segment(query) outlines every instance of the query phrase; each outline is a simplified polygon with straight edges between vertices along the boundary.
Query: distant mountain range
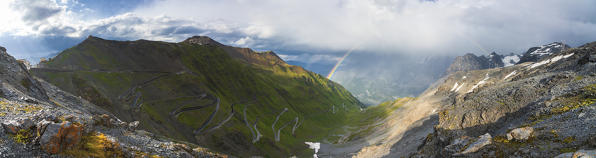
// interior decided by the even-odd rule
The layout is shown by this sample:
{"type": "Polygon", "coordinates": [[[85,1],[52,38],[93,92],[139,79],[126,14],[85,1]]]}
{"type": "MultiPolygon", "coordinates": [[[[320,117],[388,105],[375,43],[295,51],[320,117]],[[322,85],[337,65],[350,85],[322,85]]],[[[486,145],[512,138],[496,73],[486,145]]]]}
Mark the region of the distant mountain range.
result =
{"type": "Polygon", "coordinates": [[[479,56],[469,53],[463,56],[456,57],[454,62],[451,64],[447,70],[448,73],[451,73],[459,71],[464,71],[486,69],[494,68],[511,66],[515,64],[527,62],[535,62],[539,60],[552,54],[557,53],[570,48],[569,46],[559,42],[555,42],[553,43],[544,45],[537,47],[533,47],[521,55],[514,54],[512,53],[508,55],[500,55],[494,52],[491,53],[487,56],[483,55],[479,56]]]}

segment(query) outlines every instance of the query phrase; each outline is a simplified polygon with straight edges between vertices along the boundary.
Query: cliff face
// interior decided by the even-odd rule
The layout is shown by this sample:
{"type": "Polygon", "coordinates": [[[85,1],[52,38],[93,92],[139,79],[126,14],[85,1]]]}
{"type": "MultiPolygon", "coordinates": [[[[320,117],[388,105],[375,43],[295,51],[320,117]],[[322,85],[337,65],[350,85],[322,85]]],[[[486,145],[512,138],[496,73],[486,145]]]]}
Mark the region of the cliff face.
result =
{"type": "Polygon", "coordinates": [[[138,157],[155,155],[168,157],[203,156],[219,157],[224,155],[214,153],[190,143],[175,143],[168,139],[155,139],[155,135],[141,130],[137,130],[138,122],[123,122],[112,114],[89,102],[62,90],[44,81],[33,77],[25,67],[6,52],[4,48],[0,47],[0,79],[3,83],[0,87],[1,96],[0,101],[0,157],[138,157]]]}

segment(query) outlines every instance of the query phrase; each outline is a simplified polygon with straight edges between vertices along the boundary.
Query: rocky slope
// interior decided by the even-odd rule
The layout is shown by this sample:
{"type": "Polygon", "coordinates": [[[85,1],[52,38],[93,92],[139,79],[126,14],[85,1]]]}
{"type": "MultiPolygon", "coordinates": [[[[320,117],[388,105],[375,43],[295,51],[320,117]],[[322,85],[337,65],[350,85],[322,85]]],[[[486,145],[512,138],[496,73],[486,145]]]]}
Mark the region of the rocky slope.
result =
{"type": "MultiPolygon", "coordinates": [[[[360,140],[364,146],[349,151],[355,157],[526,157],[548,157],[593,154],[596,150],[596,119],[596,51],[595,42],[576,48],[571,48],[545,57],[535,62],[527,62],[507,67],[454,72],[440,80],[419,97],[395,110],[385,119],[380,121],[381,125],[375,127],[374,132],[360,140]]],[[[337,156],[345,156],[350,154],[338,153],[337,156]]]]}
{"type": "Polygon", "coordinates": [[[560,42],[554,42],[549,44],[548,44],[537,47],[534,47],[530,48],[523,54],[518,63],[529,62],[535,62],[543,58],[570,48],[570,46],[560,42]]]}
{"type": "Polygon", "coordinates": [[[126,121],[140,121],[139,128],[162,134],[174,139],[187,141],[202,145],[214,150],[242,157],[257,156],[279,157],[300,156],[312,156],[312,151],[304,142],[320,141],[327,137],[329,132],[343,125],[349,113],[357,111],[362,104],[340,85],[300,67],[287,64],[272,52],[256,52],[250,49],[226,46],[205,36],[196,36],[178,43],[139,40],[135,41],[113,41],[94,37],[90,37],[75,47],[68,49],[49,61],[40,63],[39,68],[31,69],[35,75],[67,91],[86,99],[126,121]]]}
{"type": "Polygon", "coordinates": [[[579,149],[594,149],[596,144],[591,143],[596,137],[596,121],[592,119],[596,112],[596,46],[586,45],[578,48],[568,49],[561,52],[552,54],[534,63],[524,63],[509,67],[456,73],[449,75],[439,88],[437,95],[449,96],[450,100],[443,104],[438,115],[439,123],[435,127],[435,132],[426,138],[425,145],[420,147],[419,154],[427,156],[487,156],[492,157],[496,156],[513,155],[525,157],[552,157],[567,152],[575,151],[579,149]],[[487,135],[489,139],[478,138],[483,135],[487,135]]]}
{"type": "Polygon", "coordinates": [[[67,93],[44,81],[32,77],[23,64],[17,62],[13,57],[8,54],[4,48],[0,47],[0,79],[2,84],[0,88],[0,157],[136,157],[151,156],[174,157],[223,157],[227,155],[217,154],[209,151],[194,144],[174,141],[148,132],[136,129],[138,122],[124,122],[101,108],[85,100],[67,93]]]}

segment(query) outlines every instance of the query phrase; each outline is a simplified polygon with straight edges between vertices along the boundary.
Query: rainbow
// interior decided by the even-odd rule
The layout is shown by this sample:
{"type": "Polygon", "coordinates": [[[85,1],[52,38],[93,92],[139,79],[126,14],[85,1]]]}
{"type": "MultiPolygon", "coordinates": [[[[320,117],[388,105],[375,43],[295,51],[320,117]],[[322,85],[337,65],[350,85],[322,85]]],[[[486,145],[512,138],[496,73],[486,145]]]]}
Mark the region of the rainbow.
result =
{"type": "Polygon", "coordinates": [[[358,47],[354,47],[352,48],[341,57],[340,59],[331,70],[327,76],[327,79],[331,79],[335,73],[337,69],[341,64],[347,57],[348,56],[352,53],[352,51],[356,49],[358,47]]]}

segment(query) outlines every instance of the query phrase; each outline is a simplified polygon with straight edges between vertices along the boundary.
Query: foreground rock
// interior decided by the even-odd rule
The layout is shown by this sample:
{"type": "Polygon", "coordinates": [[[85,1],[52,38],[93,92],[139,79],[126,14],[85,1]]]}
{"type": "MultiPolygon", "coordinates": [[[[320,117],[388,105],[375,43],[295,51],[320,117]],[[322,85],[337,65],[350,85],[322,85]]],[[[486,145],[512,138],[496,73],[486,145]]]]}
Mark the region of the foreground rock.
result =
{"type": "Polygon", "coordinates": [[[71,148],[78,144],[81,140],[83,127],[80,125],[74,124],[70,122],[66,121],[59,124],[57,123],[51,123],[47,125],[44,131],[41,135],[40,143],[43,149],[47,152],[52,154],[56,154],[66,149],[71,148]]]}
{"type": "Polygon", "coordinates": [[[507,134],[507,139],[509,140],[516,139],[514,140],[524,141],[530,138],[532,133],[533,133],[534,129],[531,127],[525,127],[521,128],[517,128],[513,130],[507,134]]]}
{"type": "Polygon", "coordinates": [[[460,153],[454,155],[460,155],[477,152],[479,150],[483,147],[492,143],[492,136],[488,133],[485,134],[479,137],[479,139],[473,143],[469,145],[469,147],[465,149],[465,150],[460,153]]]}
{"type": "Polygon", "coordinates": [[[596,150],[579,150],[575,152],[564,153],[557,156],[554,158],[595,158],[596,156],[596,150]]]}

